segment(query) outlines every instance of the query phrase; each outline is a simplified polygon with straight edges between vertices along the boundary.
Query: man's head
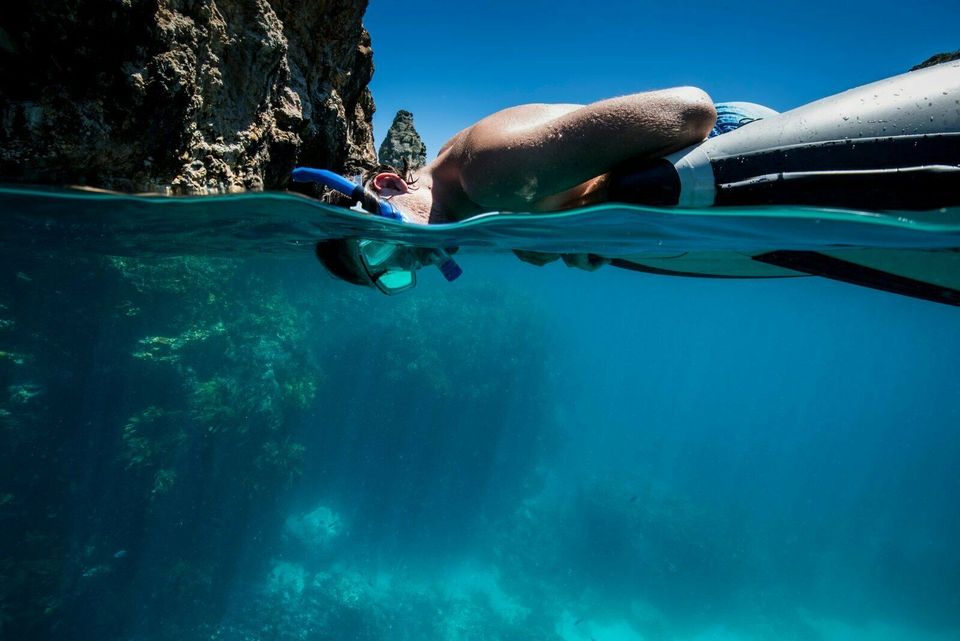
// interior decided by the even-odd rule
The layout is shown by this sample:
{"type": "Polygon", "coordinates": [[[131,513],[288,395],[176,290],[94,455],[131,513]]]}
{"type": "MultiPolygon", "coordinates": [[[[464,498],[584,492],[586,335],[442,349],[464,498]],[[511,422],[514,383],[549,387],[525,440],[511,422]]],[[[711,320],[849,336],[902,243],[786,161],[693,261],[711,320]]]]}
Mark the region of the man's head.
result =
{"type": "MultiPolygon", "coordinates": [[[[401,211],[406,221],[424,224],[428,224],[432,203],[432,182],[428,173],[412,170],[405,164],[401,170],[389,165],[381,164],[363,172],[360,176],[360,183],[367,191],[388,202],[401,211]]],[[[332,191],[326,197],[327,201],[339,206],[351,206],[350,198],[332,191]]]]}
{"type": "Polygon", "coordinates": [[[318,242],[315,247],[315,255],[327,271],[336,278],[352,284],[368,287],[374,287],[373,281],[365,270],[359,255],[359,241],[351,239],[331,239],[318,242]]]}
{"type": "Polygon", "coordinates": [[[433,204],[432,195],[432,184],[428,174],[408,173],[404,176],[394,171],[380,171],[371,178],[368,188],[402,212],[405,220],[420,224],[429,224],[433,204]]]}
{"type": "MultiPolygon", "coordinates": [[[[389,165],[382,164],[365,171],[361,175],[361,184],[379,198],[387,200],[395,207],[402,211],[405,218],[410,221],[424,224],[428,222],[432,200],[429,186],[421,188],[421,181],[428,182],[430,177],[421,175],[405,166],[401,170],[389,165]]],[[[315,250],[318,259],[331,275],[350,283],[373,288],[374,284],[364,268],[359,255],[358,240],[333,239],[317,243],[315,250]]],[[[327,201],[334,205],[349,206],[353,204],[348,197],[331,191],[326,197],[327,201]]]]}
{"type": "Polygon", "coordinates": [[[411,171],[406,168],[400,171],[388,166],[382,166],[368,173],[364,180],[364,186],[378,197],[388,202],[402,213],[405,221],[420,224],[430,224],[433,205],[433,183],[431,173],[423,170],[411,171]]]}

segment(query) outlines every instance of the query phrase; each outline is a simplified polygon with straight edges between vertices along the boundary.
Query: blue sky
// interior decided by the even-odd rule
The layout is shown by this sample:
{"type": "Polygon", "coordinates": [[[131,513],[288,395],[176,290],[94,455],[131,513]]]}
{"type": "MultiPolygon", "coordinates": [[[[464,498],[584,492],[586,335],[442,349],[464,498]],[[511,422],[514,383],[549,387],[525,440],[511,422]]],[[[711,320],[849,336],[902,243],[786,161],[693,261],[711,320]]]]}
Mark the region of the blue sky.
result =
{"type": "Polygon", "coordinates": [[[672,1],[654,3],[614,0],[603,2],[554,0],[503,1],[371,0],[364,22],[372,37],[376,72],[371,86],[376,104],[375,131],[378,146],[397,109],[410,110],[433,158],[442,143],[460,129],[501,108],[526,102],[586,102],[643,90],[688,84],[706,89],[717,100],[749,100],[785,110],[854,86],[899,73],[934,53],[960,48],[960,0],[909,3],[849,1],[795,3],[672,1]]]}

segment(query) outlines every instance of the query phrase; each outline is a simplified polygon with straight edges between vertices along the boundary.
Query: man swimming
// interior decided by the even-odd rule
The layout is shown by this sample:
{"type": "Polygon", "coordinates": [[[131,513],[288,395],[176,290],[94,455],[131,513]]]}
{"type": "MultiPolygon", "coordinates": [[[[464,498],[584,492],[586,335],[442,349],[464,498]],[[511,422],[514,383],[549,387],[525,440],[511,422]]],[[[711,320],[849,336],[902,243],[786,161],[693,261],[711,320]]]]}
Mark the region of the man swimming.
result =
{"type": "Polygon", "coordinates": [[[556,211],[604,201],[605,175],[618,164],[631,159],[661,157],[705,139],[716,121],[716,109],[706,93],[691,86],[629,95],[584,105],[568,104],[529,104],[505,109],[485,118],[455,135],[440,150],[435,159],[410,177],[387,171],[368,176],[367,185],[402,211],[409,221],[424,224],[455,222],[480,213],[492,211],[556,211]]]}
{"type": "MultiPolygon", "coordinates": [[[[489,211],[549,212],[580,207],[609,200],[608,185],[611,171],[624,162],[659,158],[774,112],[764,107],[741,102],[715,106],[705,92],[695,87],[681,87],[617,97],[589,104],[527,104],[499,111],[461,131],[443,145],[434,161],[407,176],[392,168],[377,168],[363,176],[362,185],[399,210],[408,222],[427,224],[455,222],[489,211]]],[[[327,241],[317,245],[317,257],[332,274],[351,283],[370,286],[377,284],[355,243],[348,241],[327,241]]],[[[564,254],[567,265],[592,270],[608,262],[596,255],[564,254]]],[[[527,262],[540,265],[559,259],[560,255],[516,250],[515,255],[527,262]]]]}

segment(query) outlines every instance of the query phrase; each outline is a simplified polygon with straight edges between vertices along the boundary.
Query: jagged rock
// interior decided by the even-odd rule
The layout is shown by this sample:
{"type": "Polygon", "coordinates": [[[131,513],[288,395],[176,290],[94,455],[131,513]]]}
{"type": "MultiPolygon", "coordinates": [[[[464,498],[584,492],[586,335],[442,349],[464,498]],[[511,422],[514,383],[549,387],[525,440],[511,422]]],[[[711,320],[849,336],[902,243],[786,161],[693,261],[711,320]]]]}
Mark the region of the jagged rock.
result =
{"type": "Polygon", "coordinates": [[[290,170],[298,162],[348,171],[375,162],[371,120],[374,106],[367,86],[373,71],[369,36],[360,23],[368,0],[117,0],[110,2],[74,0],[54,3],[15,3],[4,10],[4,32],[0,38],[0,181],[54,184],[77,183],[122,190],[164,190],[185,193],[285,187],[290,170]]]}
{"type": "Polygon", "coordinates": [[[426,164],[426,147],[415,128],[413,122],[413,113],[399,109],[379,149],[379,162],[391,165],[398,168],[402,168],[406,159],[411,169],[417,169],[426,164]]]}
{"type": "Polygon", "coordinates": [[[960,50],[957,51],[935,54],[921,63],[911,68],[910,71],[912,71],[954,60],[960,60],[960,50]]]}

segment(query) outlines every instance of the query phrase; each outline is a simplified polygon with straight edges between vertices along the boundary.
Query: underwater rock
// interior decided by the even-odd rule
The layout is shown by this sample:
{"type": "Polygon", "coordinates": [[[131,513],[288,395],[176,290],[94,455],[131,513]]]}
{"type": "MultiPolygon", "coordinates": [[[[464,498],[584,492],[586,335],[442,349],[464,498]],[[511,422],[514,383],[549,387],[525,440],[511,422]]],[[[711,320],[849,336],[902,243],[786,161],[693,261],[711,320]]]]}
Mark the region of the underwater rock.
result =
{"type": "Polygon", "coordinates": [[[460,567],[454,569],[441,586],[443,600],[453,604],[465,605],[467,613],[479,606],[483,611],[483,620],[488,621],[493,617],[510,626],[522,626],[532,611],[520,602],[518,598],[504,590],[500,570],[495,566],[488,566],[472,563],[466,563],[460,567]]]}
{"type": "Polygon", "coordinates": [[[353,566],[344,558],[326,570],[314,572],[299,563],[272,559],[261,597],[253,600],[244,620],[239,621],[241,633],[230,636],[214,636],[209,638],[270,638],[278,641],[312,639],[353,639],[357,641],[372,641],[378,639],[444,639],[450,641],[467,641],[483,639],[522,639],[530,641],[558,640],[549,630],[532,625],[527,610],[515,611],[511,600],[509,612],[503,610],[505,595],[498,585],[486,586],[490,571],[481,569],[479,582],[458,571],[453,577],[443,572],[425,579],[408,575],[398,576],[353,566]]]}
{"type": "Polygon", "coordinates": [[[289,539],[297,542],[312,550],[318,550],[328,547],[332,541],[342,535],[344,527],[341,517],[328,507],[320,505],[308,513],[287,517],[284,527],[284,535],[289,539]]]}
{"type": "Polygon", "coordinates": [[[375,162],[371,120],[374,106],[367,86],[373,73],[371,42],[361,23],[367,0],[260,1],[224,0],[201,2],[128,0],[109,3],[80,0],[69,3],[18,3],[4,9],[6,39],[0,45],[0,177],[1,181],[52,184],[78,183],[113,189],[197,193],[284,188],[296,162],[343,170],[375,162]]]}
{"type": "Polygon", "coordinates": [[[224,324],[218,321],[208,328],[191,328],[175,337],[151,336],[140,339],[139,344],[142,349],[131,354],[134,358],[147,361],[158,362],[176,362],[180,360],[182,350],[193,343],[205,341],[212,336],[222,335],[226,332],[224,324]]]}
{"type": "Polygon", "coordinates": [[[924,68],[951,61],[960,59],[960,50],[952,52],[946,52],[933,55],[921,63],[912,67],[909,71],[913,71],[924,68]]]}
{"type": "Polygon", "coordinates": [[[418,169],[426,164],[426,147],[414,125],[412,112],[399,109],[379,149],[379,159],[381,163],[388,164],[401,169],[406,161],[410,169],[418,169]]]}
{"type": "Polygon", "coordinates": [[[308,576],[304,567],[298,564],[282,561],[276,561],[267,580],[266,590],[268,594],[278,597],[286,604],[295,604],[302,596],[307,583],[308,576]]]}

